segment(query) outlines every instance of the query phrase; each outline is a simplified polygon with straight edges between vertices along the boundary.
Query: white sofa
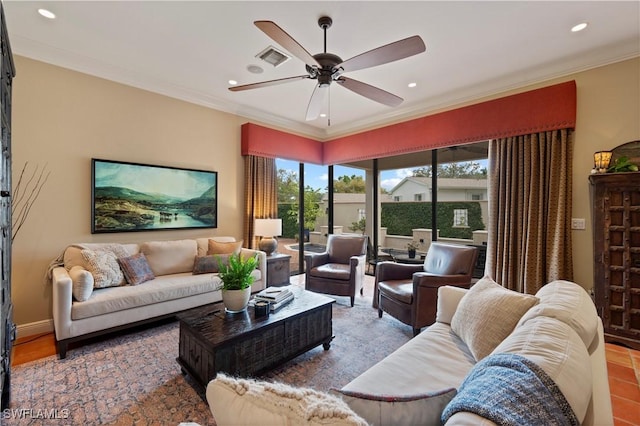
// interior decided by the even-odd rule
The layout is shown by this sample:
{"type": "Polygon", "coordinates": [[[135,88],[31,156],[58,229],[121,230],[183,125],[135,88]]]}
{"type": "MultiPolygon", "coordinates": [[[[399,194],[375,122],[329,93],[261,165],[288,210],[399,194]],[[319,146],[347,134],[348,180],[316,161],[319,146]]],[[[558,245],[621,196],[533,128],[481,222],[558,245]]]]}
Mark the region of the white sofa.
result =
{"type": "MultiPolygon", "coordinates": [[[[221,292],[216,290],[221,282],[215,273],[194,274],[195,257],[208,255],[210,240],[223,244],[235,242],[234,237],[212,237],[169,241],[153,241],[136,244],[117,244],[97,243],[75,244],[66,248],[60,265],[51,269],[53,300],[53,317],[59,357],[65,359],[68,343],[170,316],[180,311],[222,300],[221,292]],[[86,254],[81,255],[88,252],[103,253],[110,250],[126,255],[144,254],[148,265],[153,273],[154,279],[135,285],[123,285],[93,289],[94,277],[88,270],[86,254]]],[[[257,292],[266,287],[266,254],[261,251],[240,248],[240,256],[259,256],[259,265],[255,271],[252,292],[257,292]]]]}
{"type": "MultiPolygon", "coordinates": [[[[294,424],[309,418],[310,410],[318,410],[316,401],[337,395],[357,417],[347,417],[342,407],[338,424],[406,425],[439,425],[445,412],[446,425],[495,425],[493,414],[479,415],[464,406],[470,394],[495,402],[489,409],[507,409],[508,401],[517,401],[515,414],[534,415],[535,421],[521,421],[517,424],[546,424],[537,410],[551,405],[548,393],[533,391],[529,381],[525,381],[525,392],[535,392],[524,396],[514,391],[519,380],[505,381],[498,387],[481,382],[474,395],[474,381],[490,378],[496,370],[480,368],[488,361],[513,357],[524,360],[553,381],[544,384],[561,392],[579,424],[600,426],[613,425],[613,420],[607,373],[602,324],[587,292],[578,285],[567,281],[555,281],[544,286],[535,297],[522,295],[504,289],[485,277],[469,290],[449,286],[439,288],[437,322],[332,395],[288,398],[285,391],[276,399],[271,389],[267,399],[263,397],[265,383],[255,382],[223,376],[210,382],[207,389],[207,399],[218,426],[233,424],[294,424]]],[[[330,417],[325,410],[323,419],[330,417]]]]}

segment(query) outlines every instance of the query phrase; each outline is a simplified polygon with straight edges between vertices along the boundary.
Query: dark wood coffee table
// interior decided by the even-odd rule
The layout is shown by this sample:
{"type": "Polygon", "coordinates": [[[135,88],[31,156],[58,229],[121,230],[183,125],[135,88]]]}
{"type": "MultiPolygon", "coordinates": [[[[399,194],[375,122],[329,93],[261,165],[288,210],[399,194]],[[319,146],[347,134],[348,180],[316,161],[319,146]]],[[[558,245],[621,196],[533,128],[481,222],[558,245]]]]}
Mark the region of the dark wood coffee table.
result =
{"type": "Polygon", "coordinates": [[[328,351],[332,337],[332,305],[336,301],[328,297],[292,286],[296,299],[267,317],[255,318],[254,309],[250,306],[245,313],[227,314],[222,303],[211,304],[189,310],[177,315],[180,326],[178,362],[182,368],[183,373],[188,374],[204,389],[219,371],[242,377],[253,376],[283,363],[321,344],[328,351]]]}

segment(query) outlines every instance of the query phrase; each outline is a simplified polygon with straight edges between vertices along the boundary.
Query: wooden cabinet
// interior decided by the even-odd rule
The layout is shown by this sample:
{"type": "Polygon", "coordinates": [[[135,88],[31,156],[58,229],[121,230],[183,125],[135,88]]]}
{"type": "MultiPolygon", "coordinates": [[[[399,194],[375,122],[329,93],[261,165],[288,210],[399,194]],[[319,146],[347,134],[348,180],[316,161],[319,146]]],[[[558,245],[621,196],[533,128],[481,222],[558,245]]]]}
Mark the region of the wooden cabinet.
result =
{"type": "Polygon", "coordinates": [[[627,173],[611,173],[590,175],[590,181],[592,186],[594,249],[594,282],[595,302],[598,312],[604,323],[605,339],[610,342],[617,342],[640,350],[640,171],[627,173]]]}
{"type": "Polygon", "coordinates": [[[290,262],[291,256],[283,254],[272,254],[271,256],[267,256],[267,286],[281,286],[290,284],[290,262]]]}
{"type": "Polygon", "coordinates": [[[1,53],[0,62],[0,143],[1,147],[0,168],[0,250],[1,256],[0,267],[0,373],[1,409],[5,409],[9,407],[10,391],[10,371],[12,343],[15,337],[15,326],[13,322],[11,295],[11,238],[12,234],[11,223],[11,108],[12,82],[15,72],[7,31],[3,7],[0,2],[0,47],[1,53]]]}

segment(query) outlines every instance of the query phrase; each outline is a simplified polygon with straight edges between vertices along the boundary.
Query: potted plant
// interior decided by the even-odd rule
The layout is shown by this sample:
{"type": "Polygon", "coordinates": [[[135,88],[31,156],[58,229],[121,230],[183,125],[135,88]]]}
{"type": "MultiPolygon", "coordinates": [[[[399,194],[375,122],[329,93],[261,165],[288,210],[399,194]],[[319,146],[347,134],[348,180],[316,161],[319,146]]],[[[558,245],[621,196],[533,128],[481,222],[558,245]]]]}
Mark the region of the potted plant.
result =
{"type": "Polygon", "coordinates": [[[252,273],[258,265],[258,261],[257,256],[246,258],[233,254],[229,256],[228,262],[224,262],[218,257],[219,271],[218,275],[222,281],[220,289],[222,290],[222,298],[226,311],[232,313],[237,313],[246,310],[251,292],[251,286],[254,280],[252,273]]]}
{"type": "Polygon", "coordinates": [[[412,259],[415,258],[416,254],[416,251],[419,247],[419,243],[415,242],[417,241],[412,241],[407,244],[408,253],[408,257],[412,259]]]}

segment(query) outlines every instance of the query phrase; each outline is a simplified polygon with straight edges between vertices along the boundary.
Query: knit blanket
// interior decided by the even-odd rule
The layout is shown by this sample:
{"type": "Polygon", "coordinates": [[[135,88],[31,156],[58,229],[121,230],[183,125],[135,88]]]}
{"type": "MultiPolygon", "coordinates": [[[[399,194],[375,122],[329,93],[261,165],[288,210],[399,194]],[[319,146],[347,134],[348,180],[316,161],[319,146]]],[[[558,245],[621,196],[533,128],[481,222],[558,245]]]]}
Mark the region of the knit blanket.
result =
{"type": "Polygon", "coordinates": [[[542,425],[547,426],[558,425],[579,425],[579,422],[565,397],[552,379],[537,365],[523,356],[512,354],[495,354],[485,358],[475,365],[461,385],[457,394],[443,411],[441,419],[443,424],[457,412],[471,412],[490,420],[499,425],[542,425]]]}

